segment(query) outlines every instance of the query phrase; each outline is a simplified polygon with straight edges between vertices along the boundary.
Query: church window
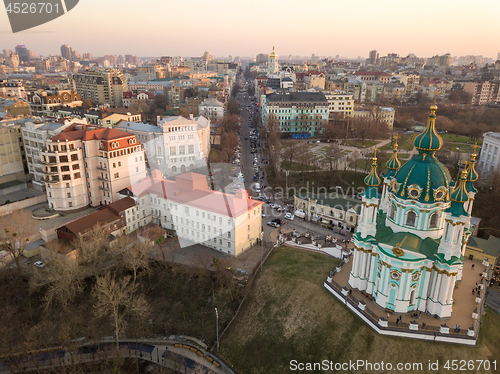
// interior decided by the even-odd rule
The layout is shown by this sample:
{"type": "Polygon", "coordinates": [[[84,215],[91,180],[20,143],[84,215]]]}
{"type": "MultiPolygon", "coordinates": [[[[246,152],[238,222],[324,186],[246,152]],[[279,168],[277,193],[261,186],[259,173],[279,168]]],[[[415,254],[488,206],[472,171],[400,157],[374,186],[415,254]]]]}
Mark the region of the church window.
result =
{"type": "Polygon", "coordinates": [[[393,219],[395,218],[395,214],[396,208],[394,203],[391,203],[390,212],[390,218],[393,219]]]}
{"type": "Polygon", "coordinates": [[[411,211],[407,213],[406,221],[406,225],[409,226],[415,227],[416,225],[416,217],[417,217],[415,212],[413,211],[411,211]]]}
{"type": "Polygon", "coordinates": [[[412,280],[414,281],[418,281],[419,277],[420,277],[420,273],[418,272],[414,273],[412,276],[412,280]]]}
{"type": "Polygon", "coordinates": [[[395,270],[391,272],[391,278],[395,280],[399,280],[399,279],[401,275],[401,273],[395,270]]]}
{"type": "Polygon", "coordinates": [[[429,228],[436,228],[437,226],[438,216],[439,216],[437,212],[436,212],[431,215],[429,224],[429,228]]]}

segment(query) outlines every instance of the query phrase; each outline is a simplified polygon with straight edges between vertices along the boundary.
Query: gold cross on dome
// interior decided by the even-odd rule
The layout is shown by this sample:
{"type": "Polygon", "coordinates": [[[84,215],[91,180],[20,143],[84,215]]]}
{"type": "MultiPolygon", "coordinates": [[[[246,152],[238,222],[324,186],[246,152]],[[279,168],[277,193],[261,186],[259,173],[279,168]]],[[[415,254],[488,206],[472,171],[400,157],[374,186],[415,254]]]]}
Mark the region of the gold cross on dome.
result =
{"type": "Polygon", "coordinates": [[[376,153],[379,149],[375,147],[374,150],[374,158],[376,158],[376,153]]]}
{"type": "Polygon", "coordinates": [[[473,149],[473,153],[476,154],[478,148],[479,148],[481,147],[477,145],[477,140],[474,144],[473,149]]]}

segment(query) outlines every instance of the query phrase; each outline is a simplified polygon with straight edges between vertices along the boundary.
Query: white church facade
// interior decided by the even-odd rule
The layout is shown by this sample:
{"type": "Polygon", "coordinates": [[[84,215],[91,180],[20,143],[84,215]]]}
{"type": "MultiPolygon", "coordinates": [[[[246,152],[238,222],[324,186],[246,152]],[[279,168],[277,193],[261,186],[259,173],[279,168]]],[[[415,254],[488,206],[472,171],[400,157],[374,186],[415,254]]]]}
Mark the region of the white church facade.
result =
{"type": "Polygon", "coordinates": [[[449,170],[434,156],[444,142],[435,129],[436,108],[433,104],[426,128],[415,140],[415,146],[419,152],[402,166],[397,156],[397,142],[387,166],[389,170],[382,180],[377,174],[376,158],[374,157],[371,172],[365,179],[367,188],[362,199],[362,207],[358,228],[353,238],[354,252],[352,269],[349,278],[349,285],[353,288],[368,293],[381,308],[398,313],[404,313],[420,311],[441,318],[451,317],[454,302],[453,293],[456,282],[461,281],[466,243],[471,234],[470,219],[474,197],[476,190],[472,184],[479,178],[475,170],[475,153],[471,157],[471,162],[456,183],[452,181],[449,170]],[[378,194],[378,188],[382,183],[382,194],[378,194]]]}

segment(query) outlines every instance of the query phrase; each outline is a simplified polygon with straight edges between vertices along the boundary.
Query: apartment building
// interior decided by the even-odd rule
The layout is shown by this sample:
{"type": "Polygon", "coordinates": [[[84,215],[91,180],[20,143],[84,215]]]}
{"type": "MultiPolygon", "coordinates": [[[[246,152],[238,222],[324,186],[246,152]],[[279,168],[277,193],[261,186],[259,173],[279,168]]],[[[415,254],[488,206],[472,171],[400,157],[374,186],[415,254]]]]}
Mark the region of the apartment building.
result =
{"type": "Polygon", "coordinates": [[[352,118],[365,118],[369,119],[373,121],[378,121],[385,122],[390,130],[393,128],[395,112],[392,107],[375,107],[371,108],[365,107],[355,107],[352,113],[352,118]]]}
{"type": "Polygon", "coordinates": [[[335,92],[323,92],[328,102],[329,120],[334,120],[334,119],[350,117],[352,116],[352,112],[354,109],[354,101],[353,96],[345,93],[335,92]]]}
{"type": "Polygon", "coordinates": [[[484,82],[469,82],[465,83],[463,90],[471,95],[471,105],[484,105],[496,103],[500,103],[500,82],[482,81],[484,82]]]}
{"type": "Polygon", "coordinates": [[[486,173],[496,172],[500,170],[500,157],[499,153],[500,145],[500,133],[488,132],[483,135],[483,142],[478,165],[479,169],[486,173]]]}
{"type": "Polygon", "coordinates": [[[73,79],[76,90],[81,96],[82,99],[89,99],[94,104],[108,104],[111,106],[119,107],[123,106],[122,101],[122,93],[128,90],[127,81],[124,73],[116,69],[95,69],[73,74],[73,79]]]}
{"type": "Polygon", "coordinates": [[[25,89],[22,83],[22,82],[15,80],[17,81],[0,80],[0,96],[13,97],[22,98],[26,98],[26,94],[25,89]]]}
{"type": "Polygon", "coordinates": [[[420,76],[417,74],[401,74],[400,77],[400,82],[404,84],[405,88],[405,97],[408,98],[415,97],[418,92],[418,88],[420,80],[420,76]]]}
{"type": "Polygon", "coordinates": [[[28,94],[28,99],[31,116],[47,117],[54,116],[54,113],[58,110],[64,107],[74,108],[82,105],[81,96],[76,91],[68,90],[53,90],[55,91],[37,90],[39,91],[32,92],[28,94]]]}
{"type": "Polygon", "coordinates": [[[49,207],[61,211],[78,209],[88,205],[95,206],[106,205],[118,199],[118,192],[127,186],[135,183],[146,176],[146,167],[144,150],[135,136],[115,129],[99,128],[81,125],[75,127],[62,132],[48,139],[46,147],[41,151],[44,179],[46,185],[49,207]]]}
{"type": "Polygon", "coordinates": [[[24,166],[21,147],[18,140],[20,136],[19,129],[12,126],[8,126],[4,124],[0,124],[0,184],[16,179],[25,180],[24,173],[24,166]]]}
{"type": "Polygon", "coordinates": [[[382,83],[390,83],[392,75],[384,72],[376,71],[358,71],[353,74],[356,78],[357,78],[363,81],[378,81],[382,83]]]}
{"type": "Polygon", "coordinates": [[[43,171],[41,151],[46,145],[48,139],[73,126],[73,128],[77,125],[85,125],[88,123],[84,120],[66,118],[55,121],[33,120],[35,121],[25,122],[21,127],[21,131],[29,176],[32,181],[34,188],[42,190],[45,188],[45,183],[42,179],[46,176],[43,171]]]}
{"type": "Polygon", "coordinates": [[[126,121],[122,121],[117,124],[116,128],[122,131],[135,135],[140,143],[143,144],[151,170],[152,169],[158,169],[165,175],[174,175],[197,169],[206,167],[206,159],[210,151],[210,120],[202,116],[186,118],[178,116],[159,119],[157,126],[141,123],[135,123],[126,121]]]}
{"type": "Polygon", "coordinates": [[[287,90],[283,90],[269,95],[263,95],[262,100],[262,120],[269,132],[270,119],[276,124],[276,130],[286,136],[293,138],[300,138],[317,137],[321,135],[328,122],[329,114],[329,104],[323,92],[292,92],[287,90]]]}
{"type": "Polygon", "coordinates": [[[152,171],[151,177],[136,184],[128,187],[121,192],[122,196],[128,196],[134,199],[139,207],[137,227],[143,226],[151,222],[157,224],[166,229],[175,230],[183,248],[195,244],[201,244],[236,257],[252,246],[257,244],[261,234],[262,222],[262,202],[250,199],[246,190],[240,189],[233,195],[211,190],[208,186],[207,176],[190,172],[178,175],[174,181],[165,180],[159,170],[152,171]]]}

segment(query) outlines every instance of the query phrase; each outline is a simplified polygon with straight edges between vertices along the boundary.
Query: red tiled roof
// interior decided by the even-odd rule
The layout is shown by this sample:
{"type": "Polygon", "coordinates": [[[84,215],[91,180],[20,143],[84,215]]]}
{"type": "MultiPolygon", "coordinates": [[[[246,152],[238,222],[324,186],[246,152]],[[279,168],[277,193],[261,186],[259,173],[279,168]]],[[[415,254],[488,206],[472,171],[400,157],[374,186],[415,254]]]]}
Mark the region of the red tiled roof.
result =
{"type": "Polygon", "coordinates": [[[135,200],[130,197],[126,197],[118,200],[100,209],[111,209],[117,213],[118,214],[125,211],[126,210],[135,206],[136,204],[135,200]]]}
{"type": "MultiPolygon", "coordinates": [[[[87,129],[68,131],[64,131],[57,135],[56,135],[49,139],[54,142],[69,140],[76,140],[80,139],[84,141],[99,140],[104,142],[103,150],[117,150],[130,145],[128,140],[136,136],[113,128],[99,128],[94,130],[85,130],[87,129]],[[119,142],[119,147],[111,148],[110,141],[119,142]]],[[[140,144],[137,141],[136,144],[140,144]]]]}
{"type": "Polygon", "coordinates": [[[67,228],[71,232],[76,235],[81,232],[82,234],[91,230],[97,225],[103,225],[111,223],[120,218],[121,217],[112,210],[105,208],[92,213],[88,215],[82,217],[59,228],[60,229],[67,228]]]}
{"type": "MultiPolygon", "coordinates": [[[[250,199],[246,199],[239,198],[234,195],[224,193],[217,191],[196,189],[194,190],[177,190],[175,181],[165,180],[160,180],[152,178],[148,178],[128,188],[136,197],[142,197],[151,193],[160,197],[176,203],[185,204],[195,208],[211,211],[215,213],[231,217],[237,217],[247,212],[247,211],[263,204],[263,202],[250,199]]],[[[188,178],[206,178],[206,176],[194,173],[185,173],[195,175],[189,175],[188,178]]],[[[177,177],[183,178],[184,174],[177,177]]]]}

